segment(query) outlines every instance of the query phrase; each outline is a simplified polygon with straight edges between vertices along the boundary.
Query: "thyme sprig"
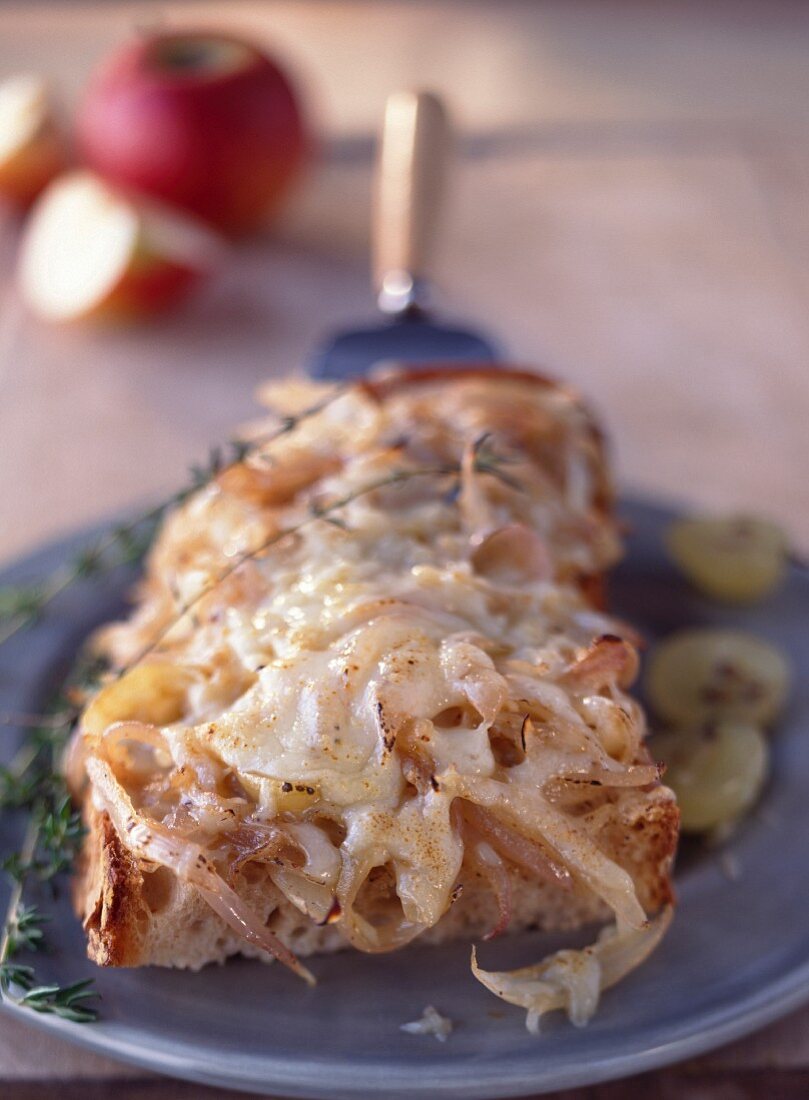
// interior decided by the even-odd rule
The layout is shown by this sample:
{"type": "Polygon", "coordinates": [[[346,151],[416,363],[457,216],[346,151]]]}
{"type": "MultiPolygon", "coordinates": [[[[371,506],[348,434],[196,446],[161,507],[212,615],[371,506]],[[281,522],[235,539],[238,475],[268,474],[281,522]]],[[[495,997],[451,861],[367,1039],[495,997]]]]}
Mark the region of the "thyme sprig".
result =
{"type": "Polygon", "coordinates": [[[472,446],[472,450],[474,458],[473,465],[475,472],[489,475],[494,477],[507,487],[519,492],[525,491],[522,483],[508,472],[505,467],[518,464],[518,460],[495,449],[492,432],[484,432],[475,441],[472,446]]]}
{"type": "Polygon", "coordinates": [[[45,947],[44,925],[51,919],[36,906],[23,903],[25,886],[32,874],[47,882],[73,862],[81,829],[80,823],[73,820],[67,833],[60,828],[49,834],[48,826],[50,814],[37,812],[31,815],[21,851],[15,858],[4,861],[5,870],[15,879],[0,941],[0,1000],[41,1013],[54,1014],[77,1023],[90,1022],[96,1018],[97,1010],[89,1001],[98,996],[90,979],[63,986],[56,984],[37,984],[35,968],[17,961],[19,952],[36,953],[45,947]]]}
{"type": "Polygon", "coordinates": [[[0,812],[18,809],[28,812],[27,830],[20,850],[3,857],[0,867],[12,881],[12,890],[0,936],[0,996],[2,1000],[36,1012],[54,1014],[74,1022],[90,1022],[98,1013],[90,1001],[97,995],[88,979],[65,986],[37,983],[35,967],[19,961],[18,955],[40,952],[47,947],[45,927],[51,918],[36,905],[24,901],[28,886],[47,884],[55,894],[57,877],[73,865],[84,832],[80,816],[73,807],[61,767],[61,759],[83,694],[90,688],[97,669],[84,661],[80,672],[71,678],[71,684],[37,726],[31,728],[12,762],[0,770],[0,812]]]}
{"type": "Polygon", "coordinates": [[[206,462],[191,467],[189,483],[168,498],[130,521],[116,526],[79,552],[48,576],[31,583],[0,587],[0,646],[39,618],[45,609],[61,594],[78,581],[107,574],[122,566],[138,562],[146,553],[160,524],[168,512],[184,503],[192,494],[209,484],[226,471],[244,462],[251,454],[294,430],[304,421],[322,411],[344,391],[337,387],[323,399],[296,415],[282,416],[277,427],[253,440],[235,439],[211,449],[206,462]]]}

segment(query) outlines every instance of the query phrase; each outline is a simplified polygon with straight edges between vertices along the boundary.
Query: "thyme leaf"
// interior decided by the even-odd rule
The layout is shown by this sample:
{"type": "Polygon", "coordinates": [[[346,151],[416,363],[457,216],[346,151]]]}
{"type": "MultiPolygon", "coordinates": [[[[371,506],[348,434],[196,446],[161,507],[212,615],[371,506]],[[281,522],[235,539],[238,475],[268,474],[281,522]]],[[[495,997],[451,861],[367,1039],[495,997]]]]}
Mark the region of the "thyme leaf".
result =
{"type": "MultiPolygon", "coordinates": [[[[73,807],[59,763],[78,710],[66,698],[69,691],[80,688],[75,672],[69,688],[62,693],[51,714],[42,716],[40,726],[31,725],[17,755],[0,773],[0,811],[23,808],[28,811],[28,822],[21,850],[4,855],[0,866],[13,883],[0,938],[0,999],[31,1011],[54,1014],[77,1023],[90,1022],[98,1014],[90,1000],[98,995],[87,980],[65,986],[37,983],[35,967],[19,961],[17,955],[41,952],[46,946],[45,927],[51,919],[39,906],[25,901],[25,891],[32,883],[47,883],[54,889],[57,876],[72,867],[84,833],[80,816],[73,807]]],[[[91,662],[82,662],[83,692],[91,687],[85,678],[96,670],[91,662]]],[[[29,720],[34,716],[15,716],[29,720]]]]}

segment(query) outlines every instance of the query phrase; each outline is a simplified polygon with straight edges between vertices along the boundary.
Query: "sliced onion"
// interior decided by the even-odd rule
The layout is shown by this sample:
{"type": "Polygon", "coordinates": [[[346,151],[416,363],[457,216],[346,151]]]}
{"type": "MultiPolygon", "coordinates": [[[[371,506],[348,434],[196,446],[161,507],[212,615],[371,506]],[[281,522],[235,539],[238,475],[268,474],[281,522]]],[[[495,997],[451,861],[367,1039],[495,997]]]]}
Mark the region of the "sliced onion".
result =
{"type": "MultiPolygon", "coordinates": [[[[248,804],[244,798],[224,798],[192,784],[185,788],[179,807],[184,811],[193,827],[202,830],[204,834],[211,837],[225,835],[230,844],[253,851],[257,847],[265,847],[267,838],[266,832],[257,838],[254,830],[247,829],[243,824],[242,819],[248,804]]],[[[157,816],[156,807],[150,800],[149,809],[152,816],[157,816]]],[[[173,794],[170,787],[167,794],[173,794]]]]}
{"type": "Polygon", "coordinates": [[[619,700],[603,695],[586,695],[577,700],[577,705],[586,720],[595,728],[604,750],[611,759],[623,762],[628,762],[635,758],[645,732],[645,721],[642,713],[636,704],[627,698],[619,700]]]}
{"type": "Polygon", "coordinates": [[[575,708],[568,692],[559,684],[517,671],[509,671],[506,677],[517,700],[530,703],[531,717],[554,724],[554,730],[565,736],[574,742],[574,747],[589,748],[598,744],[598,740],[575,708]]]}
{"type": "Polygon", "coordinates": [[[188,879],[199,891],[210,907],[244,939],[272,955],[310,986],[314,986],[317,982],[314,976],[297,958],[264,924],[242,900],[215,872],[211,871],[211,881],[209,885],[203,886],[193,878],[188,879]]]}
{"type": "Polygon", "coordinates": [[[615,912],[617,917],[630,927],[643,928],[647,919],[637,897],[634,883],[629,873],[608,857],[576,821],[549,804],[532,785],[526,786],[514,782],[504,783],[491,779],[463,776],[452,773],[443,775],[441,780],[443,789],[453,788],[455,793],[496,813],[498,818],[529,838],[550,849],[554,856],[582,881],[615,912]]]}
{"type": "Polygon", "coordinates": [[[408,921],[404,916],[394,925],[378,928],[373,925],[355,910],[355,901],[371,871],[379,864],[373,852],[366,852],[359,858],[343,857],[343,870],[337,892],[337,898],[341,910],[340,927],[351,944],[358,949],[370,953],[378,953],[393,950],[406,945],[422,932],[426,926],[421,923],[408,921]]]}
{"type": "Polygon", "coordinates": [[[305,865],[297,871],[314,883],[335,887],[339,878],[342,864],[340,854],[324,831],[316,825],[308,822],[290,822],[284,824],[283,831],[301,850],[305,858],[305,865]]]}
{"type": "Polygon", "coordinates": [[[247,863],[254,860],[265,862],[278,856],[284,847],[289,847],[289,840],[285,833],[275,825],[256,824],[248,822],[239,822],[226,837],[231,871],[238,871],[247,863]]]}
{"type": "Polygon", "coordinates": [[[611,634],[619,636],[640,650],[644,647],[645,640],[641,634],[630,624],[621,619],[591,607],[587,607],[578,611],[574,611],[571,616],[572,623],[592,635],[598,635],[611,634]]]}
{"type": "Polygon", "coordinates": [[[566,684],[579,690],[595,691],[616,683],[623,687],[628,686],[634,679],[638,670],[638,657],[634,647],[622,638],[612,634],[604,634],[593,642],[563,673],[560,679],[566,684]]]}
{"type": "Polygon", "coordinates": [[[283,827],[283,834],[304,854],[305,862],[302,867],[272,866],[269,871],[273,880],[289,901],[318,924],[326,923],[333,910],[335,899],[335,891],[342,864],[340,855],[322,829],[311,823],[286,823],[283,827]]]}
{"type": "Polygon", "coordinates": [[[324,923],[332,910],[335,898],[335,888],[341,863],[339,854],[322,831],[310,823],[285,823],[281,825],[257,823],[241,823],[226,839],[231,858],[231,870],[237,870],[248,862],[264,863],[275,885],[293,905],[317,923],[324,923]],[[302,862],[302,867],[289,861],[291,850],[302,862]]]}
{"type": "MultiPolygon", "coordinates": [[[[398,753],[404,778],[409,783],[422,795],[426,794],[431,788],[431,781],[434,775],[434,763],[420,747],[415,739],[413,743],[404,748],[400,748],[398,753]]],[[[417,737],[419,732],[423,728],[430,728],[431,724],[426,720],[416,720],[413,724],[414,729],[413,738],[417,737]]]]}
{"type": "Polygon", "coordinates": [[[78,802],[82,797],[87,785],[85,758],[87,747],[86,742],[80,731],[76,728],[70,738],[63,756],[62,766],[70,792],[78,802]]]}
{"type": "Polygon", "coordinates": [[[477,645],[463,637],[452,636],[443,640],[440,649],[440,663],[451,695],[456,692],[460,697],[456,702],[461,703],[464,698],[477,710],[482,720],[487,723],[492,723],[509,699],[509,692],[506,680],[496,669],[490,655],[477,645]]]}
{"type": "Polygon", "coordinates": [[[668,906],[641,930],[613,924],[602,930],[595,943],[581,950],[562,950],[552,954],[533,966],[505,972],[490,972],[479,968],[474,947],[471,962],[472,973],[483,985],[502,999],[527,1010],[526,1026],[531,1033],[538,1033],[541,1019],[545,1013],[558,1009],[565,1009],[575,1026],[585,1025],[597,1008],[601,992],[615,984],[643,962],[657,946],[671,923],[673,910],[668,906]]]}
{"type": "Polygon", "coordinates": [[[219,875],[201,846],[174,834],[163,825],[152,821],[136,811],[127,793],[114,777],[109,766],[96,757],[89,757],[88,772],[97,791],[102,795],[105,807],[121,839],[132,851],[173,871],[178,878],[193,885],[217,914],[244,939],[272,955],[310,985],[315,985],[315,978],[219,875]]]}
{"type": "Polygon", "coordinates": [[[97,750],[102,757],[107,760],[117,775],[123,777],[127,782],[144,783],[153,778],[156,771],[165,770],[171,766],[172,759],[165,739],[157,726],[136,720],[124,720],[111,723],[97,738],[97,750]]]}
{"type": "Polygon", "coordinates": [[[471,802],[464,801],[460,804],[462,817],[479,833],[484,837],[499,854],[530,874],[539,881],[554,882],[565,888],[572,887],[572,878],[567,868],[552,858],[539,844],[510,828],[488,810],[471,802]]]}
{"type": "Polygon", "coordinates": [[[137,720],[125,720],[114,722],[105,729],[100,738],[100,744],[102,748],[102,754],[113,754],[122,742],[130,741],[142,744],[169,755],[166,739],[157,726],[137,720]]]}
{"type": "Polygon", "coordinates": [[[514,523],[499,528],[487,534],[478,541],[471,555],[471,563],[477,573],[502,584],[514,586],[529,582],[550,580],[553,575],[553,563],[546,542],[537,532],[522,524],[514,523]]]}
{"type": "MultiPolygon", "coordinates": [[[[626,765],[610,756],[606,750],[599,733],[588,726],[563,687],[548,681],[534,680],[520,673],[510,673],[507,677],[513,689],[528,706],[529,712],[538,712],[545,729],[564,745],[570,756],[578,754],[602,768],[620,775],[625,769],[626,765]]],[[[642,729],[638,726],[625,731],[624,745],[625,755],[632,759],[638,754],[642,740],[642,729]]],[[[528,738],[526,743],[527,755],[541,757],[533,748],[536,738],[528,738]]],[[[612,705],[614,701],[603,696],[603,702],[612,705]]],[[[597,697],[587,696],[591,703],[597,697]]]]}
{"type": "Polygon", "coordinates": [[[483,936],[484,942],[493,939],[505,932],[510,922],[512,913],[512,897],[511,880],[504,862],[491,845],[484,841],[479,841],[466,846],[465,853],[474,868],[485,876],[497,901],[499,917],[497,923],[483,936]]]}
{"type": "Polygon", "coordinates": [[[332,911],[335,899],[334,889],[321,883],[314,882],[298,871],[285,867],[271,866],[270,876],[277,887],[292,904],[317,924],[321,925],[326,923],[332,911]]]}

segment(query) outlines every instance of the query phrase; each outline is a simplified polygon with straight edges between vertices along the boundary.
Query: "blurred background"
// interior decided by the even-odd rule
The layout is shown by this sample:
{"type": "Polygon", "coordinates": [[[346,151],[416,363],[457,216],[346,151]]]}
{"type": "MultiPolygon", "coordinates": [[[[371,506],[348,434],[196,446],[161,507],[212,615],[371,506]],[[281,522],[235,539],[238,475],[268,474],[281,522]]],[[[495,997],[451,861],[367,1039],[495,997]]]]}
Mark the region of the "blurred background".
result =
{"type": "MultiPolygon", "coordinates": [[[[786,523],[799,543],[809,544],[809,503],[807,259],[809,255],[809,6],[801,3],[479,2],[298,0],[260,3],[13,3],[0,6],[0,77],[26,72],[48,78],[60,126],[75,131],[76,108],[98,63],[135,36],[179,28],[226,30],[264,47],[293,83],[314,147],[304,172],[293,180],[273,224],[239,237],[205,283],[176,310],[133,323],[50,323],[22,300],[15,286],[15,263],[25,219],[4,212],[0,298],[0,555],[5,559],[60,531],[152,499],[182,482],[189,463],[254,411],[253,390],[264,377],[300,371],[324,331],[374,315],[368,272],[369,209],[373,144],[387,94],[400,87],[430,87],[445,95],[457,129],[456,157],[434,270],[444,313],[474,320],[498,337],[512,361],[536,364],[582,388],[601,412],[613,440],[620,481],[626,491],[720,508],[758,510],[786,523]]],[[[76,232],[76,249],[83,255],[88,235],[76,232]]]]}

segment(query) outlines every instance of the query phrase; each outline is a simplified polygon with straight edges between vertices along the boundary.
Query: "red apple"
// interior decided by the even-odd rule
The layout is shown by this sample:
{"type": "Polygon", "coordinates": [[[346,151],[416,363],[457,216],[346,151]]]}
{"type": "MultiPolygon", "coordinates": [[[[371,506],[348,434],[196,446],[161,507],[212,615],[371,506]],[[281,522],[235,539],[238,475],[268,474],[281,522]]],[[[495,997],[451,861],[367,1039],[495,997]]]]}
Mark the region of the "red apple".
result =
{"type": "Polygon", "coordinates": [[[91,80],[79,111],[77,129],[79,146],[88,164],[104,177],[128,189],[151,195],[188,211],[227,232],[241,233],[261,225],[276,209],[302,167],[308,146],[300,109],[287,76],[259,48],[234,36],[197,32],[171,32],[146,36],[114,53],[91,80]]]}
{"type": "Polygon", "coordinates": [[[218,236],[187,217],[151,202],[130,199],[90,172],[80,171],[57,178],[38,199],[25,228],[20,251],[18,279],[22,297],[34,312],[48,321],[69,321],[88,318],[128,318],[160,312],[182,300],[223,255],[224,247],[218,236]]]}
{"type": "Polygon", "coordinates": [[[27,207],[36,196],[65,165],[67,157],[65,143],[53,117],[47,83],[34,75],[21,75],[0,82],[0,197],[16,206],[27,207]]]}

